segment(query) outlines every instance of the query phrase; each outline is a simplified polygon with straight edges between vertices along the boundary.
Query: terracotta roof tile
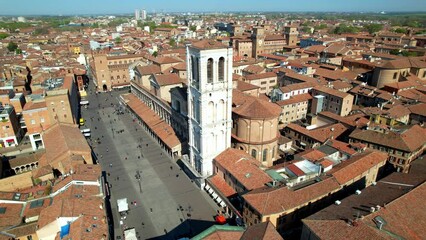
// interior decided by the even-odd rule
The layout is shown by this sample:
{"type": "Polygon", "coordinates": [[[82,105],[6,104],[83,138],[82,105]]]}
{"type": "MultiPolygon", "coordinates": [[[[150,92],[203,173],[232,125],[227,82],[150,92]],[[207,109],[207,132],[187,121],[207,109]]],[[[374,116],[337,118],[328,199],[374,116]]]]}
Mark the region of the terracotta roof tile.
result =
{"type": "Polygon", "coordinates": [[[326,196],[330,193],[339,190],[340,186],[334,178],[330,177],[316,183],[297,190],[292,190],[285,186],[274,188],[266,188],[254,190],[244,195],[243,196],[244,200],[253,207],[256,211],[262,215],[268,215],[277,213],[281,213],[306,204],[313,199],[321,198],[326,196]]]}
{"type": "Polygon", "coordinates": [[[182,84],[182,78],[181,80],[177,74],[157,74],[159,75],[154,75],[154,77],[157,82],[160,86],[174,85],[178,84],[182,84]]]}
{"type": "Polygon", "coordinates": [[[218,175],[215,175],[209,179],[212,184],[225,196],[228,198],[236,194],[236,191],[226,183],[224,179],[218,175]]]}
{"type": "Polygon", "coordinates": [[[272,181],[268,174],[265,173],[260,167],[260,163],[252,157],[243,151],[231,148],[228,148],[220,154],[214,158],[214,162],[224,168],[233,176],[248,190],[255,189],[263,186],[267,183],[272,181]]]}
{"type": "Polygon", "coordinates": [[[220,42],[212,40],[208,40],[206,39],[204,40],[203,40],[196,42],[191,45],[192,47],[200,49],[218,49],[227,48],[227,46],[226,46],[220,42]]]}
{"type": "Polygon", "coordinates": [[[350,134],[350,138],[361,140],[365,142],[373,143],[389,147],[407,152],[411,152],[415,151],[423,146],[426,142],[426,130],[418,125],[414,125],[407,130],[400,133],[392,131],[390,131],[387,133],[383,133],[371,130],[363,130],[355,131],[350,134]]]}
{"type": "Polygon", "coordinates": [[[245,117],[251,119],[267,119],[278,118],[281,112],[281,108],[277,104],[266,101],[256,97],[245,94],[237,90],[233,90],[233,107],[232,111],[240,116],[245,117]]]}
{"type": "Polygon", "coordinates": [[[300,133],[304,135],[312,138],[319,142],[323,143],[328,139],[330,139],[333,135],[333,138],[336,138],[343,134],[347,129],[343,124],[339,123],[329,125],[311,130],[309,130],[303,127],[293,123],[289,123],[286,127],[296,132],[300,133]]]}
{"type": "Polygon", "coordinates": [[[170,149],[173,149],[181,144],[181,143],[172,127],[163,120],[150,108],[133,94],[126,94],[121,96],[126,99],[128,105],[147,125],[170,149]]]}
{"type": "Polygon", "coordinates": [[[384,164],[387,160],[389,154],[381,152],[375,151],[370,151],[352,157],[335,166],[328,174],[332,174],[340,185],[344,185],[362,174],[377,165],[384,164]]]}

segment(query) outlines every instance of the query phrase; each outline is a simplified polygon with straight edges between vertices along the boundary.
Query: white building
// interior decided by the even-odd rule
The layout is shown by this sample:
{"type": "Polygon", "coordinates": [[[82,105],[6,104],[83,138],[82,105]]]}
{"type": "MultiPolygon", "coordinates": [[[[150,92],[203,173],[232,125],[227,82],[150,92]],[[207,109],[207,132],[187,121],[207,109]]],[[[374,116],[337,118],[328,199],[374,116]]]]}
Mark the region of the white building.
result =
{"type": "Polygon", "coordinates": [[[140,16],[141,12],[139,9],[135,9],[135,18],[136,20],[140,20],[141,18],[141,14],[140,16]]]}
{"type": "Polygon", "coordinates": [[[188,98],[188,119],[189,137],[190,163],[193,168],[204,177],[210,176],[213,172],[212,160],[223,151],[231,146],[231,137],[232,119],[231,115],[232,107],[232,48],[226,47],[220,43],[214,41],[204,40],[187,46],[188,98]]]}
{"type": "Polygon", "coordinates": [[[141,11],[141,20],[146,20],[147,16],[146,10],[144,9],[142,10],[141,11]]]}

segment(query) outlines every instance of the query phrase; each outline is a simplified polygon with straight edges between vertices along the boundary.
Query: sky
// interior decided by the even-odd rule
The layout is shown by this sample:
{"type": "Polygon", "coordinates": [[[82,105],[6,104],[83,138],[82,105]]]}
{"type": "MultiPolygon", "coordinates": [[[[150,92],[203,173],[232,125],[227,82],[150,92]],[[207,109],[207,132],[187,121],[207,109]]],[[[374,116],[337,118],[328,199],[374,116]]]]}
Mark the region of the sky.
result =
{"type": "Polygon", "coordinates": [[[426,0],[300,0],[277,0],[273,1],[255,0],[167,0],[17,0],[13,1],[9,0],[0,0],[0,15],[63,15],[131,13],[136,9],[146,9],[148,13],[153,12],[197,12],[248,11],[252,12],[261,11],[283,11],[281,12],[308,11],[339,12],[350,12],[409,11],[426,11],[426,0]]]}

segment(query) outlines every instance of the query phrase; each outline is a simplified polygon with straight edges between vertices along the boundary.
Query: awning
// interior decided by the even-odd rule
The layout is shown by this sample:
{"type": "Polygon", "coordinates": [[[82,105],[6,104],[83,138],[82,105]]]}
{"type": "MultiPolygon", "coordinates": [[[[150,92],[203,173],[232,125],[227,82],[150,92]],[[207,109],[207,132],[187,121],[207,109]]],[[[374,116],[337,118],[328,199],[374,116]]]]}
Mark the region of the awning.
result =
{"type": "Polygon", "coordinates": [[[13,143],[15,142],[14,139],[7,139],[6,142],[10,143],[14,142],[13,143]]]}

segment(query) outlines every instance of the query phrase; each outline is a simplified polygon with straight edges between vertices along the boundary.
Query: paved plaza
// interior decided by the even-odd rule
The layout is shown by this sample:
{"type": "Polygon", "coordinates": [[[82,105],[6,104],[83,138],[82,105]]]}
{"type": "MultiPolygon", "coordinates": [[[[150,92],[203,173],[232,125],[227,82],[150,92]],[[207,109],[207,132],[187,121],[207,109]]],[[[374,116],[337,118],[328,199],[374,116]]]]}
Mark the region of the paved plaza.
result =
{"type": "Polygon", "coordinates": [[[89,100],[90,104],[88,108],[81,108],[82,116],[87,122],[82,128],[90,128],[92,132],[90,142],[102,168],[106,172],[107,180],[110,186],[111,198],[110,200],[115,236],[122,236],[122,227],[135,228],[141,239],[176,239],[180,237],[196,234],[214,224],[214,216],[219,208],[205,192],[200,190],[184,173],[179,167],[143,129],[132,118],[128,113],[118,115],[115,111],[119,105],[118,100],[119,95],[128,91],[118,91],[94,94],[93,86],[90,86],[89,100]],[[129,203],[129,213],[121,226],[116,200],[121,198],[127,198],[129,203]],[[130,203],[136,200],[136,204],[130,203]]]}

